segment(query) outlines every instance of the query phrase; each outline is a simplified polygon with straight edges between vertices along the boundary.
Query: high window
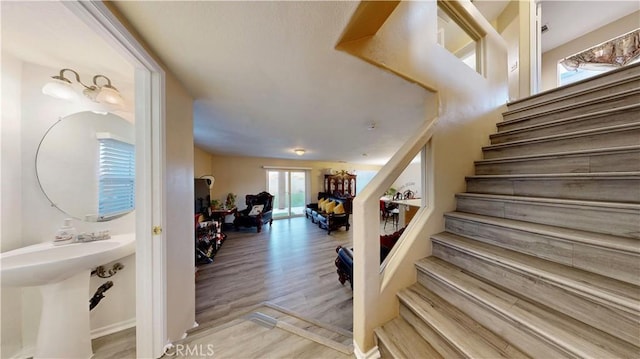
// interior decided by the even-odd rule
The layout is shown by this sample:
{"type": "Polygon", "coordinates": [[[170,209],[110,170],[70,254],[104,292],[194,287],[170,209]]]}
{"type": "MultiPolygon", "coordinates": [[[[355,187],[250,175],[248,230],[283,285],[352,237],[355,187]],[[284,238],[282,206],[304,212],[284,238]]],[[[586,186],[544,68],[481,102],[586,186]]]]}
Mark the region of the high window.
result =
{"type": "Polygon", "coordinates": [[[482,54],[481,51],[481,38],[485,35],[480,32],[479,28],[459,6],[455,2],[443,1],[438,1],[438,44],[446,49],[468,66],[477,72],[482,74],[481,67],[482,54]]]}

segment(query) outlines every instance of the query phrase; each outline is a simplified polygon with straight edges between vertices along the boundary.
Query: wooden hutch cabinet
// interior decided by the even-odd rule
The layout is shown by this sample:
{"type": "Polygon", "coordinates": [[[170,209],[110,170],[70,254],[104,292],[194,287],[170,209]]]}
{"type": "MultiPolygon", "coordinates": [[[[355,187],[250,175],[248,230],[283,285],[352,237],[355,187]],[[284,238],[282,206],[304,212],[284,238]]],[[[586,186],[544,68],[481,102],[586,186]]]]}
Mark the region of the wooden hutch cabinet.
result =
{"type": "Polygon", "coordinates": [[[343,197],[356,197],[356,175],[350,174],[346,171],[342,170],[334,174],[324,174],[324,191],[329,193],[343,197]]]}

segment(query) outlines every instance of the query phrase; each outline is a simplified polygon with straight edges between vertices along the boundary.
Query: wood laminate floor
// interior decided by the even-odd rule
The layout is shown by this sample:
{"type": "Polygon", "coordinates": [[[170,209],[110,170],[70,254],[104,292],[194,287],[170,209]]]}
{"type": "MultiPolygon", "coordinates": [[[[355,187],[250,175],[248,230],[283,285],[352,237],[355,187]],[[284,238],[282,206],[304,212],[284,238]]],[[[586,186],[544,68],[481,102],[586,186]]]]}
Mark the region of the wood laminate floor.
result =
{"type": "MultiPolygon", "coordinates": [[[[196,279],[196,317],[199,327],[191,331],[184,343],[189,343],[190,338],[200,344],[212,343],[218,345],[218,358],[225,352],[227,357],[246,358],[268,357],[273,358],[300,357],[301,350],[310,354],[306,357],[345,357],[343,354],[316,343],[277,328],[269,329],[240,318],[261,307],[265,301],[295,312],[306,318],[311,318],[348,331],[352,331],[352,293],[348,283],[344,286],[339,283],[334,262],[336,255],[335,249],[338,245],[351,246],[351,231],[339,230],[328,234],[303,217],[274,221],[272,228],[265,226],[259,235],[254,229],[226,230],[228,237],[216,256],[214,262],[200,267],[196,279]],[[247,345],[248,338],[255,337],[257,341],[252,345],[257,346],[277,340],[282,342],[281,346],[267,345],[261,351],[247,345]],[[237,328],[229,328],[229,323],[236,323],[237,328]]],[[[94,340],[94,358],[116,358],[135,357],[135,330],[131,329],[94,340]]]]}

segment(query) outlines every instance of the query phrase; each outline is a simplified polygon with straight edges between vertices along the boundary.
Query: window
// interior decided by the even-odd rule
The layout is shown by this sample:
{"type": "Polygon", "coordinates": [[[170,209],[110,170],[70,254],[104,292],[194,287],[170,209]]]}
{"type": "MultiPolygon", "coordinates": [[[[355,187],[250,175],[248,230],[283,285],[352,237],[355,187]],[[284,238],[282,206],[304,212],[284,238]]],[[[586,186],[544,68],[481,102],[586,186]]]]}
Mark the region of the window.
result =
{"type": "Polygon", "coordinates": [[[560,60],[557,65],[558,85],[562,86],[588,78],[615,69],[638,62],[640,61],[640,29],[637,29],[582,51],[578,53],[560,60]]]}
{"type": "Polygon", "coordinates": [[[109,136],[99,135],[99,174],[98,197],[98,221],[102,221],[123,215],[134,209],[135,201],[135,149],[134,145],[115,139],[109,136]]]}
{"type": "Polygon", "coordinates": [[[481,73],[480,58],[480,41],[484,34],[480,31],[478,26],[467,17],[462,9],[452,2],[446,1],[438,1],[438,10],[437,15],[438,25],[438,44],[446,49],[475,71],[481,73]]]}

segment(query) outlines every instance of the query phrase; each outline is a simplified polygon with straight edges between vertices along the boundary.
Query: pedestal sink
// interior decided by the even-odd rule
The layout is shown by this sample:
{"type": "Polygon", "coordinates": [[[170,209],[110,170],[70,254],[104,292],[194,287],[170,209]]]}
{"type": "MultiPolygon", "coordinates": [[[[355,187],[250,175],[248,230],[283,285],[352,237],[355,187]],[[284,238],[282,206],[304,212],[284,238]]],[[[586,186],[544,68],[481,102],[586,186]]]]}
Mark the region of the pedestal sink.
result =
{"type": "Polygon", "coordinates": [[[0,253],[0,277],[2,286],[15,287],[39,286],[42,294],[43,302],[35,358],[89,358],[93,355],[91,346],[89,314],[89,286],[91,269],[135,253],[135,234],[115,235],[110,239],[84,243],[74,243],[55,247],[52,242],[42,243],[0,253]]]}

